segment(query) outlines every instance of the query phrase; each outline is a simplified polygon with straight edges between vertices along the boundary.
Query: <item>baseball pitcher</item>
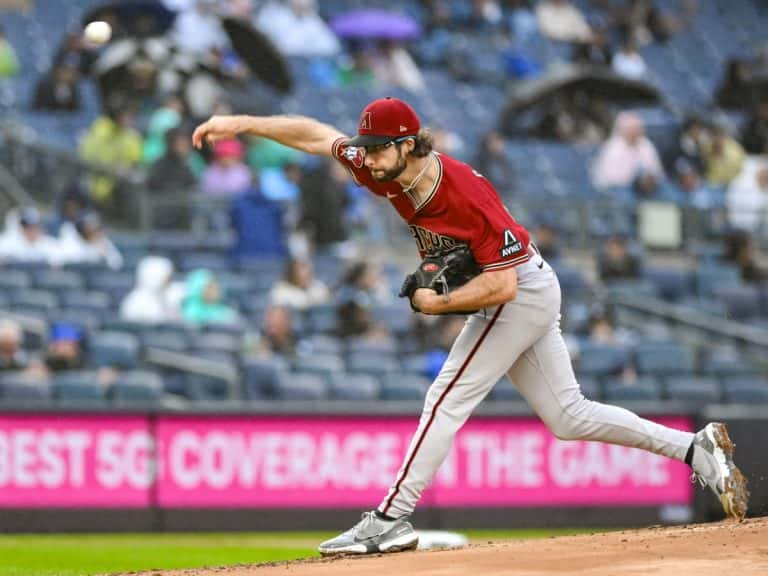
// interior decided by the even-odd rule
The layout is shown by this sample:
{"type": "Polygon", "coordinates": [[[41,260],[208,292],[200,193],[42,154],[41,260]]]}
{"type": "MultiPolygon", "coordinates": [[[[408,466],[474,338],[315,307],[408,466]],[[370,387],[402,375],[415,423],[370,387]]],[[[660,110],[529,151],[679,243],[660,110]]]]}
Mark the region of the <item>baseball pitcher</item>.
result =
{"type": "Polygon", "coordinates": [[[383,501],[349,530],[319,546],[322,555],[390,552],[415,548],[419,538],[407,519],[447,454],[456,433],[505,372],[556,437],[566,440],[592,440],[639,448],[685,462],[692,467],[693,477],[716,493],[728,515],[742,520],[746,513],[748,497],[746,481],[733,461],[733,447],[723,423],[711,423],[695,434],[664,427],[621,408],[590,401],[581,394],[559,326],[561,294],[556,274],[537,252],[526,231],[505,208],[490,181],[467,165],[433,150],[428,133],[421,130],[419,117],[408,104],[393,97],[372,101],[361,113],[356,137],[349,138],[336,129],[311,118],[292,116],[217,116],[200,125],[192,135],[195,147],[243,133],[271,139],[308,153],[333,157],[347,168],[358,184],[387,199],[409,226],[423,262],[404,282],[401,296],[409,298],[413,310],[426,314],[466,313],[467,320],[442,369],[428,391],[419,425],[400,469],[383,501]]]}

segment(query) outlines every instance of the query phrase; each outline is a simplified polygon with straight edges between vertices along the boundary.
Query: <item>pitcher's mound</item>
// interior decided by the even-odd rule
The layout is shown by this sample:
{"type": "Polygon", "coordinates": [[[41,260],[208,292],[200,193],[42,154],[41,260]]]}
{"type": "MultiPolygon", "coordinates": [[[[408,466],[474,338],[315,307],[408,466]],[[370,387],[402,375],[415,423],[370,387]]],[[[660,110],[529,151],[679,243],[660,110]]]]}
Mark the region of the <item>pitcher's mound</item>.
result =
{"type": "Polygon", "coordinates": [[[182,571],[176,574],[188,576],[353,576],[412,575],[457,576],[477,575],[488,576],[508,575],[519,576],[679,576],[687,575],[710,576],[733,574],[740,576],[768,576],[768,518],[749,519],[740,524],[731,521],[676,527],[654,527],[637,530],[476,545],[457,550],[408,552],[368,557],[321,559],[248,567],[241,566],[209,570],[182,571]]]}

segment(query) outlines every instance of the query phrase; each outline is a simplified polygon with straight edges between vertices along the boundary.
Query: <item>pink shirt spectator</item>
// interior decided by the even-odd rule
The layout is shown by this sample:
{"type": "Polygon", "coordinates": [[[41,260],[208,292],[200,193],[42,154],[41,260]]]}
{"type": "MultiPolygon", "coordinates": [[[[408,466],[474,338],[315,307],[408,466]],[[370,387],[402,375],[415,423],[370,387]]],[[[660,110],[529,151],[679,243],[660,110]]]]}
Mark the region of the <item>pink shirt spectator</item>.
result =
{"type": "Polygon", "coordinates": [[[217,141],[213,151],[214,161],[203,173],[201,185],[204,192],[209,195],[222,197],[236,195],[246,191],[252,186],[252,175],[250,170],[243,162],[243,146],[237,139],[217,141]]]}
{"type": "Polygon", "coordinates": [[[645,135],[644,126],[641,119],[636,115],[628,113],[620,113],[616,119],[612,135],[603,145],[593,165],[593,183],[598,188],[604,188],[630,186],[640,174],[649,174],[661,179],[665,175],[655,145],[645,135]]]}

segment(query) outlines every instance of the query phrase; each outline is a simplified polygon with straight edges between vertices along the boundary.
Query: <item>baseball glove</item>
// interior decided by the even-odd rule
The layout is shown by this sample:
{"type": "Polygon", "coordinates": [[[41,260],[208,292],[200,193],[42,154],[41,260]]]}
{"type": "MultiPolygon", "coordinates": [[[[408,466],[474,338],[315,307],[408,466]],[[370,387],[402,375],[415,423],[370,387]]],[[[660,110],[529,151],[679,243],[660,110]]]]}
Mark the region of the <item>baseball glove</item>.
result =
{"type": "MultiPolygon", "coordinates": [[[[410,300],[412,309],[420,312],[413,304],[412,296],[418,288],[426,288],[434,290],[439,294],[446,294],[464,284],[479,274],[480,270],[468,245],[461,244],[450,248],[427,254],[414,273],[407,275],[400,290],[399,297],[406,297],[410,300]]],[[[476,310],[456,312],[460,314],[467,314],[476,312],[476,310]]]]}

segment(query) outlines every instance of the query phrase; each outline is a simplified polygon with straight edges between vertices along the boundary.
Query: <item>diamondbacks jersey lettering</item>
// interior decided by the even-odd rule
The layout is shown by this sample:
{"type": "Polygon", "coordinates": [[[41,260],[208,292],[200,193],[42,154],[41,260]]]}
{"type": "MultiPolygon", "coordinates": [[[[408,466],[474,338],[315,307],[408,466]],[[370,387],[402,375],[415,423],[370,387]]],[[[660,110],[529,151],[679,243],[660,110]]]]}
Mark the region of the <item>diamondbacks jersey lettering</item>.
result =
{"type": "Polygon", "coordinates": [[[462,243],[469,245],[478,264],[485,270],[497,270],[520,265],[528,261],[534,253],[529,248],[529,234],[511,215],[488,180],[467,165],[448,156],[434,153],[439,171],[433,189],[420,201],[396,182],[378,183],[364,165],[364,150],[343,145],[344,139],[340,138],[333,144],[333,156],[346,166],[358,184],[366,187],[376,195],[387,198],[403,219],[408,223],[421,257],[432,251],[462,243]]]}

